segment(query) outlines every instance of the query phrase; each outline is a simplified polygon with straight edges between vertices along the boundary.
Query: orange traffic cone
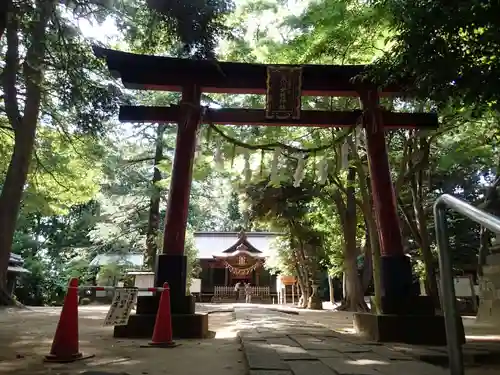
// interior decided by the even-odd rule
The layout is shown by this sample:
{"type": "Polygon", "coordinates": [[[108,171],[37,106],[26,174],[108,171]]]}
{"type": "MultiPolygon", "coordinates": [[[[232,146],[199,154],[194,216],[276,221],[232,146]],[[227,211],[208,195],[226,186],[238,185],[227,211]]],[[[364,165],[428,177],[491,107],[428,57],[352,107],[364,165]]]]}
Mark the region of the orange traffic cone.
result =
{"type": "Polygon", "coordinates": [[[78,278],[72,278],[69,283],[68,291],[65,297],[59,320],[51,349],[50,354],[45,357],[45,361],[60,363],[72,362],[78,360],[93,357],[93,355],[84,356],[79,350],[78,313],[78,278]]]}
{"type": "Polygon", "coordinates": [[[160,297],[159,305],[156,317],[156,319],[152,339],[148,346],[151,347],[172,348],[179,345],[174,342],[172,338],[171,306],[170,305],[170,289],[168,283],[164,282],[163,287],[164,289],[160,297]]]}

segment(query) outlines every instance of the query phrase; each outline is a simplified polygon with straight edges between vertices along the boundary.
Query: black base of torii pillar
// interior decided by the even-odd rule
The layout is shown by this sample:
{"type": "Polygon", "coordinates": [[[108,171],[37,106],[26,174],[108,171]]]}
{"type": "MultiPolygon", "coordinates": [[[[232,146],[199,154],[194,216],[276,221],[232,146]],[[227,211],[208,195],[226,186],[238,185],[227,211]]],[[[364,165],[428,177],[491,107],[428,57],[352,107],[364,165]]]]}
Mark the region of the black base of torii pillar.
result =
{"type": "MultiPolygon", "coordinates": [[[[420,345],[446,345],[446,335],[443,315],[436,315],[434,304],[431,298],[427,296],[420,296],[420,285],[414,282],[410,260],[404,253],[394,190],[391,177],[383,124],[379,104],[378,91],[374,89],[369,91],[360,91],[360,97],[364,112],[363,123],[366,133],[367,152],[375,216],[379,236],[381,252],[381,259],[382,313],[354,313],[354,327],[358,333],[370,340],[385,342],[401,342],[420,345]]],[[[456,325],[464,343],[465,335],[461,319],[456,325]]]]}
{"type": "MultiPolygon", "coordinates": [[[[183,114],[178,126],[174,160],[172,172],[164,232],[163,251],[157,258],[155,272],[155,286],[160,287],[168,281],[170,288],[173,336],[177,338],[208,338],[208,315],[195,313],[195,299],[190,295],[186,295],[187,267],[187,258],[184,254],[184,247],[192,173],[196,142],[196,133],[199,125],[200,115],[200,91],[197,86],[183,88],[181,106],[183,114]]],[[[160,296],[158,292],[155,296],[138,297],[136,315],[131,315],[127,326],[115,326],[114,331],[114,337],[141,338],[151,338],[156,318],[160,296]]]]}

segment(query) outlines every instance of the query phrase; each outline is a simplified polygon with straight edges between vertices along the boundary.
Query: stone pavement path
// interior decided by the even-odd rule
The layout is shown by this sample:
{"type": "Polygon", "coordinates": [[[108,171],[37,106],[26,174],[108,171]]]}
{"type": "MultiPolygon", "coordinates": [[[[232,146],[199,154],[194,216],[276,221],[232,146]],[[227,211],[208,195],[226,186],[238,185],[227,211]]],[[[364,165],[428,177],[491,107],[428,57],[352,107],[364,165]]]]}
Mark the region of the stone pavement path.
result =
{"type": "MultiPolygon", "coordinates": [[[[492,326],[476,325],[473,318],[464,318],[464,324],[467,337],[467,341],[462,347],[464,363],[466,367],[467,375],[472,367],[478,368],[493,367],[498,369],[498,375],[500,375],[500,340],[496,337],[491,335],[492,326]]],[[[367,340],[357,337],[354,333],[353,322],[353,312],[334,312],[326,310],[319,311],[299,309],[287,306],[286,308],[279,307],[278,309],[289,313],[298,314],[300,318],[310,324],[319,324],[325,327],[341,334],[346,333],[351,340],[356,340],[361,343],[367,340]]],[[[414,359],[440,366],[447,366],[448,362],[448,357],[447,348],[442,346],[427,346],[396,343],[384,343],[383,345],[388,349],[413,357],[414,359]]]]}
{"type": "Polygon", "coordinates": [[[404,354],[377,343],[361,343],[355,339],[329,330],[320,324],[307,323],[296,316],[284,314],[270,309],[250,307],[235,307],[235,315],[244,352],[251,375],[404,375],[448,375],[450,370],[419,361],[404,354]]]}

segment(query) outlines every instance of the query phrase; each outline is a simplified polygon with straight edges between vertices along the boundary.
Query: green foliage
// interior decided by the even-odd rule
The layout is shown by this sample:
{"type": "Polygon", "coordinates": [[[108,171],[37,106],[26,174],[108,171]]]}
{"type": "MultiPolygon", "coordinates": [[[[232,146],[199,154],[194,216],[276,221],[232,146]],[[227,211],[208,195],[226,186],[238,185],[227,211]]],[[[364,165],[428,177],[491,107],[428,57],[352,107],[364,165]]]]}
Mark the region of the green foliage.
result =
{"type": "Polygon", "coordinates": [[[111,286],[116,285],[116,282],[120,280],[125,273],[125,269],[130,269],[130,267],[126,265],[116,264],[108,264],[106,265],[100,266],[96,278],[98,281],[98,285],[111,286]]]}
{"type": "Polygon", "coordinates": [[[291,238],[290,234],[285,232],[283,236],[279,236],[273,241],[272,246],[273,250],[270,255],[266,260],[265,266],[270,272],[274,274],[279,273],[285,275],[294,275],[296,272],[295,266],[296,262],[292,251],[290,250],[291,238]]]}
{"type": "MultiPolygon", "coordinates": [[[[38,139],[29,174],[27,187],[24,192],[22,207],[24,213],[39,212],[45,215],[60,214],[66,213],[71,206],[87,203],[99,191],[101,174],[101,160],[103,149],[94,139],[84,136],[68,141],[67,137],[62,133],[49,129],[39,129],[38,139]]],[[[0,160],[8,160],[12,152],[13,141],[6,133],[0,133],[0,160]]],[[[8,161],[0,166],[0,176],[5,176],[8,161]]]]}
{"type": "Polygon", "coordinates": [[[402,2],[398,0],[381,0],[377,2],[382,11],[390,21],[393,32],[390,49],[380,62],[379,74],[387,80],[404,84],[408,90],[423,99],[431,99],[444,107],[451,100],[470,106],[483,109],[492,106],[498,111],[499,97],[498,88],[500,65],[498,57],[500,21],[497,16],[500,11],[500,4],[496,1],[449,2],[440,0],[415,0],[402,2]]]}
{"type": "Polygon", "coordinates": [[[237,191],[232,191],[231,196],[228,206],[228,216],[229,220],[236,222],[241,220],[242,219],[241,214],[239,208],[239,197],[237,191]]]}
{"type": "Polygon", "coordinates": [[[387,35],[386,25],[380,14],[366,2],[355,0],[324,0],[311,3],[302,14],[297,16],[293,15],[288,16],[281,26],[284,30],[289,29],[292,37],[287,38],[283,44],[274,49],[277,59],[283,62],[306,63],[315,62],[329,64],[358,64],[369,63],[375,56],[379,55],[383,40],[387,35]]]}
{"type": "Polygon", "coordinates": [[[320,233],[323,239],[326,257],[323,261],[323,266],[328,269],[329,275],[333,277],[341,277],[344,270],[344,262],[343,249],[344,243],[342,230],[339,218],[334,205],[323,199],[315,198],[313,202],[313,208],[311,211],[310,218],[314,228],[316,230],[320,233]]]}
{"type": "Polygon", "coordinates": [[[20,281],[20,285],[16,289],[15,293],[18,300],[20,302],[27,305],[44,305],[53,301],[60,301],[64,296],[64,286],[55,284],[51,276],[47,265],[35,258],[27,258],[25,264],[26,268],[30,270],[31,274],[27,275],[23,275],[20,281]]]}
{"type": "Polygon", "coordinates": [[[269,180],[264,180],[245,188],[248,201],[250,214],[253,219],[268,223],[271,228],[287,236],[278,240],[276,245],[278,254],[267,266],[276,271],[284,271],[296,273],[294,267],[298,261],[292,254],[294,250],[301,249],[312,262],[319,265],[320,260],[324,257],[323,236],[316,230],[309,214],[312,209],[313,200],[320,192],[319,186],[310,181],[305,181],[298,187],[294,187],[291,181],[283,181],[279,187],[269,185],[269,180]]]}
{"type": "Polygon", "coordinates": [[[120,26],[126,33],[129,41],[143,51],[174,51],[174,54],[187,57],[215,59],[215,50],[219,39],[227,34],[229,30],[225,24],[225,18],[233,10],[233,2],[229,0],[202,0],[192,1],[148,0],[144,1],[124,2],[124,11],[133,16],[133,22],[121,19],[120,26]]]}
{"type": "Polygon", "coordinates": [[[192,278],[197,278],[201,271],[201,267],[199,263],[198,256],[198,252],[195,246],[194,241],[194,237],[191,231],[186,232],[185,250],[184,248],[185,253],[184,253],[187,258],[187,268],[186,272],[187,278],[187,291],[192,283],[192,278]]]}
{"type": "Polygon", "coordinates": [[[278,186],[270,186],[270,181],[267,179],[247,187],[246,193],[250,203],[250,211],[252,216],[261,220],[272,220],[277,227],[285,228],[297,221],[305,219],[309,209],[309,205],[319,191],[318,187],[314,184],[305,182],[298,187],[294,187],[291,181],[284,181],[278,186]]]}
{"type": "MultiPolygon", "coordinates": [[[[104,64],[94,56],[91,46],[91,41],[84,37],[75,22],[82,18],[88,21],[98,23],[110,14],[110,10],[105,9],[94,1],[82,1],[78,5],[71,2],[58,4],[51,15],[46,31],[44,68],[45,72],[42,88],[42,95],[40,112],[42,126],[49,126],[53,129],[58,129],[68,137],[81,133],[96,135],[101,134],[105,129],[103,125],[116,114],[119,102],[122,98],[119,91],[107,78],[109,74],[104,64]]],[[[33,21],[39,17],[40,8],[30,3],[14,1],[15,17],[19,17],[19,32],[21,36],[21,43],[27,44],[33,31],[33,21]]],[[[25,88],[24,74],[17,74],[18,85],[25,88]]],[[[26,49],[21,47],[21,53],[18,57],[22,60],[26,49]]],[[[3,54],[7,45],[2,45],[3,54]]]]}
{"type": "Polygon", "coordinates": [[[49,305],[61,305],[67,290],[67,285],[69,278],[78,277],[81,283],[86,283],[91,277],[88,266],[88,262],[82,259],[67,263],[63,268],[61,264],[52,264],[48,257],[38,256],[29,256],[26,260],[25,266],[31,273],[22,275],[16,288],[15,293],[17,300],[26,305],[38,306],[49,305]]]}
{"type": "Polygon", "coordinates": [[[94,253],[91,249],[91,243],[88,233],[94,224],[95,206],[92,202],[86,205],[74,206],[65,215],[55,216],[42,216],[41,212],[23,213],[18,222],[18,226],[15,236],[13,251],[21,255],[26,261],[25,266],[31,273],[22,275],[15,293],[20,302],[30,305],[56,304],[61,303],[66,291],[66,286],[70,277],[79,277],[82,283],[87,282],[93,277],[88,267],[89,262],[94,253]]]}
{"type": "MultiPolygon", "coordinates": [[[[459,128],[445,133],[440,137],[433,153],[436,162],[432,167],[430,179],[430,190],[435,192],[452,194],[461,198],[472,204],[477,205],[481,203],[487,186],[493,182],[497,175],[499,158],[498,149],[499,134],[498,127],[498,115],[494,113],[485,113],[481,118],[470,120],[466,118],[459,119],[459,128]]],[[[455,264],[458,269],[463,265],[474,265],[477,261],[476,257],[479,247],[479,226],[460,215],[451,214],[449,223],[450,243],[455,264]]],[[[431,197],[432,201],[438,195],[433,193],[431,197]]]]}

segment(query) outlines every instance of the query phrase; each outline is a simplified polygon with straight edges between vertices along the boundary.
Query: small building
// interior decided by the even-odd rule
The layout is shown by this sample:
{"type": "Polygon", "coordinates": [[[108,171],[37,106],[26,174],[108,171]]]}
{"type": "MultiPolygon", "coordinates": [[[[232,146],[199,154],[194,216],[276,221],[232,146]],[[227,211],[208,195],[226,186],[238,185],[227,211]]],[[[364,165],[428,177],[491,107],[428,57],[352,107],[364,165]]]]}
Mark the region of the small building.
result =
{"type": "MultiPolygon", "coordinates": [[[[100,271],[98,271],[93,284],[100,286],[123,286],[123,282],[121,281],[125,276],[128,270],[138,270],[144,267],[144,255],[141,253],[112,253],[100,254],[93,258],[89,264],[89,267],[100,271]],[[103,268],[105,268],[109,266],[108,272],[102,272],[103,268]]],[[[80,292],[81,297],[100,302],[108,302],[112,299],[114,292],[111,290],[97,291],[90,288],[80,292]]]]}
{"type": "Polygon", "coordinates": [[[198,256],[202,272],[198,276],[201,280],[201,293],[207,295],[215,295],[217,289],[232,288],[238,283],[249,283],[254,287],[263,287],[268,288],[269,293],[276,293],[276,275],[271,275],[264,266],[267,259],[273,251],[272,243],[281,234],[268,232],[247,232],[194,232],[195,246],[198,252],[198,256]]]}
{"type": "Polygon", "coordinates": [[[24,261],[21,256],[17,254],[11,253],[10,256],[7,271],[7,291],[11,296],[14,292],[14,291],[18,277],[22,274],[32,273],[24,267],[24,261]]]}
{"type": "MultiPolygon", "coordinates": [[[[151,271],[129,271],[125,274],[128,276],[132,276],[134,280],[133,286],[139,288],[149,288],[154,286],[154,281],[155,273],[151,271]]],[[[139,291],[138,294],[139,297],[144,296],[152,296],[154,292],[144,291],[139,291]]]]}

